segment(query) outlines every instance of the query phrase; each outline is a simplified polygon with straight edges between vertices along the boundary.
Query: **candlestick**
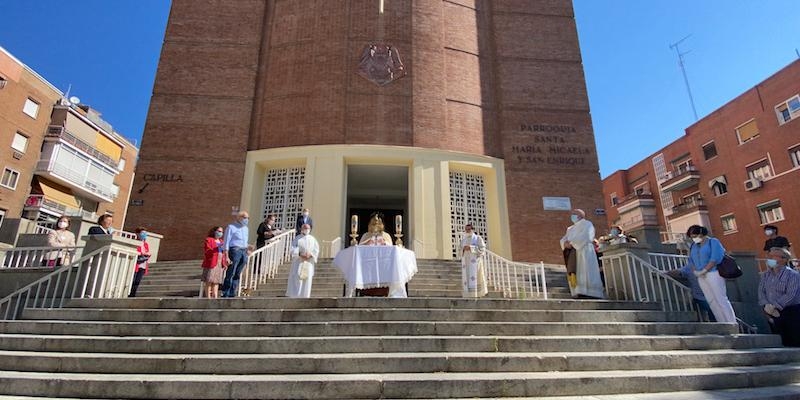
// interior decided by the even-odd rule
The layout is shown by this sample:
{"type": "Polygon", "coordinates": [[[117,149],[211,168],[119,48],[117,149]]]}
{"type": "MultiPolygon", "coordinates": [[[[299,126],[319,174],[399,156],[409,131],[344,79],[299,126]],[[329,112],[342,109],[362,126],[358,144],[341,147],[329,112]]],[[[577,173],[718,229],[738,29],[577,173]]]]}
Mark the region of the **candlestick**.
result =
{"type": "Polygon", "coordinates": [[[402,217],[401,215],[397,215],[395,219],[396,231],[396,233],[401,233],[402,231],[402,217]]]}

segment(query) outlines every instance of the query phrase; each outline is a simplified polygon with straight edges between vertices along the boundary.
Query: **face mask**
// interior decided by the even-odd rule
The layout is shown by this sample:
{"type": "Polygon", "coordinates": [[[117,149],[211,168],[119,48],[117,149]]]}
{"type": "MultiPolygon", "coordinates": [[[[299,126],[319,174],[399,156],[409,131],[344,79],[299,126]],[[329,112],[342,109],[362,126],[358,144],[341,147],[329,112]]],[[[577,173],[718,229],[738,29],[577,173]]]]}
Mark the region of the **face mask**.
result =
{"type": "Polygon", "coordinates": [[[310,232],[310,230],[306,229],[305,229],[300,232],[304,235],[308,235],[310,232]]]}
{"type": "Polygon", "coordinates": [[[471,231],[467,232],[466,233],[467,236],[472,236],[473,234],[473,232],[471,231]]]}
{"type": "Polygon", "coordinates": [[[68,222],[64,221],[59,221],[58,224],[58,228],[63,229],[67,228],[68,224],[68,222]]]}
{"type": "Polygon", "coordinates": [[[774,230],[768,229],[766,230],[765,231],[765,235],[770,236],[774,234],[775,233],[774,230]]]}
{"type": "Polygon", "coordinates": [[[573,214],[574,215],[570,215],[570,219],[573,224],[578,222],[579,221],[579,217],[578,216],[573,214]]]}
{"type": "Polygon", "coordinates": [[[147,239],[147,233],[145,232],[140,232],[139,235],[140,240],[144,241],[145,240],[147,239]]]}
{"type": "Polygon", "coordinates": [[[223,234],[223,232],[218,232],[217,230],[214,235],[216,239],[222,238],[223,234]]]}
{"type": "Polygon", "coordinates": [[[769,268],[774,268],[778,266],[778,261],[773,259],[768,259],[767,258],[766,263],[769,268]]]}
{"type": "Polygon", "coordinates": [[[309,216],[309,212],[303,212],[303,216],[306,217],[308,217],[309,216]]]}
{"type": "Polygon", "coordinates": [[[241,219],[241,224],[247,226],[249,222],[249,218],[245,218],[241,219]]]}
{"type": "Polygon", "coordinates": [[[612,229],[610,233],[612,234],[610,235],[619,235],[620,231],[616,229],[612,229]]]}
{"type": "Polygon", "coordinates": [[[696,237],[692,238],[692,241],[697,244],[700,244],[703,240],[703,238],[701,237],[696,237]]]}
{"type": "Polygon", "coordinates": [[[114,231],[115,230],[111,227],[110,226],[107,230],[109,234],[113,233],[114,231]]]}

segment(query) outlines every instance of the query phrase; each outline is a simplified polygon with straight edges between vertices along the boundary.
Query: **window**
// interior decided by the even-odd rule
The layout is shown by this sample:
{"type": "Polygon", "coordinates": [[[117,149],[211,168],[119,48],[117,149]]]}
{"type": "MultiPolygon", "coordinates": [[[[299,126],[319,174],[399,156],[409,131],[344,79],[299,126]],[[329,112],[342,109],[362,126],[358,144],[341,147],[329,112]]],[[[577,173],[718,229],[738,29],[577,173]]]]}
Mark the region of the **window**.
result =
{"type": "Polygon", "coordinates": [[[118,165],[118,169],[119,171],[123,171],[124,169],[126,164],[126,160],[124,158],[120,158],[118,165]]]}
{"type": "Polygon", "coordinates": [[[783,220],[784,217],[779,199],[770,202],[757,206],[759,213],[762,225],[772,223],[783,220]]]}
{"type": "MultiPolygon", "coordinates": [[[[3,89],[6,85],[7,84],[7,80],[1,76],[0,77],[0,89],[3,89]]],[[[2,218],[0,218],[0,225],[2,222],[2,218]]]]}
{"type": "Polygon", "coordinates": [[[615,206],[619,204],[619,199],[616,192],[615,192],[610,195],[610,197],[612,206],[615,206]]]}
{"type": "Polygon", "coordinates": [[[717,156],[717,150],[714,141],[702,146],[704,157],[705,160],[709,160],[717,156]]]}
{"type": "Polygon", "coordinates": [[[2,226],[3,220],[4,222],[6,211],[8,210],[0,209],[0,226],[2,226]]]}
{"type": "Polygon", "coordinates": [[[699,192],[694,192],[694,193],[687,195],[682,198],[682,203],[686,206],[692,207],[702,205],[704,204],[703,198],[699,192]]]}
{"type": "Polygon", "coordinates": [[[800,96],[796,95],[785,102],[775,107],[777,117],[780,125],[782,125],[789,121],[798,117],[800,117],[800,96]]]}
{"type": "Polygon", "coordinates": [[[737,231],[737,227],[735,217],[732,213],[728,215],[721,216],[721,221],[724,233],[732,233],[737,231]]]}
{"type": "Polygon", "coordinates": [[[37,118],[39,109],[39,103],[29,98],[27,98],[23,110],[24,113],[33,118],[37,118]]]}
{"type": "Polygon", "coordinates": [[[800,145],[794,147],[789,149],[789,153],[792,163],[793,167],[800,167],[800,145]]]}
{"type": "Polygon", "coordinates": [[[691,159],[684,159],[678,162],[673,162],[673,166],[674,174],[673,176],[677,176],[681,175],[690,171],[694,171],[695,169],[693,163],[691,159]]]}
{"type": "Polygon", "coordinates": [[[758,127],[755,119],[751,119],[751,120],[736,128],[737,135],[740,145],[755,138],[759,135],[758,127]]]}
{"type": "Polygon", "coordinates": [[[712,185],[711,189],[715,196],[720,196],[727,193],[728,192],[727,188],[727,184],[722,182],[717,181],[712,185]]]}
{"type": "Polygon", "coordinates": [[[771,167],[768,159],[764,159],[747,167],[747,174],[750,179],[765,180],[769,178],[773,175],[771,167]]]}
{"type": "Polygon", "coordinates": [[[28,143],[28,137],[18,132],[17,131],[11,145],[13,149],[23,153],[26,151],[28,143]]]}
{"type": "Polygon", "coordinates": [[[18,182],[20,173],[7,167],[6,167],[0,180],[0,186],[6,187],[15,190],[18,182]]]}

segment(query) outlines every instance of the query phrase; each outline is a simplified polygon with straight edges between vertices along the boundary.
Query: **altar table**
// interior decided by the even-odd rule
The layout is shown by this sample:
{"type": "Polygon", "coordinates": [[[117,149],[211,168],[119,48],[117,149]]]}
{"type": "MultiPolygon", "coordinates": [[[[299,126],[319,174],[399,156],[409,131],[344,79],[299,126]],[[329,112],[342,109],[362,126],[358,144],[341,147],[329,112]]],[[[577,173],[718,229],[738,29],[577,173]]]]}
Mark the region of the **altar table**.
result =
{"type": "Polygon", "coordinates": [[[346,283],[346,297],[352,297],[357,289],[365,289],[389,286],[389,297],[407,297],[405,286],[418,271],[414,252],[398,246],[352,246],[338,252],[333,261],[333,265],[342,272],[346,283]]]}

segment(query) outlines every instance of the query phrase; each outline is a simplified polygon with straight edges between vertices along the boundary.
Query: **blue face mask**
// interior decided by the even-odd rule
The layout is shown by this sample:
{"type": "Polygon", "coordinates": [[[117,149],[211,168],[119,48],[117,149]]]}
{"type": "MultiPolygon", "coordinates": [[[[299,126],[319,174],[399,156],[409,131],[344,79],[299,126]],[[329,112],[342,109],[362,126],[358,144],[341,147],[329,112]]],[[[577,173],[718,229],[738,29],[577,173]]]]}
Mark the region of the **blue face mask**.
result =
{"type": "Polygon", "coordinates": [[[620,234],[619,230],[615,229],[612,229],[610,233],[612,234],[610,235],[615,235],[615,236],[620,234]]]}
{"type": "Polygon", "coordinates": [[[249,222],[249,218],[244,218],[241,220],[241,224],[247,226],[249,222]]]}
{"type": "Polygon", "coordinates": [[[579,221],[579,217],[578,216],[573,214],[574,215],[570,215],[570,219],[573,224],[578,222],[579,221]]]}
{"type": "Polygon", "coordinates": [[[767,258],[766,263],[769,268],[776,268],[778,265],[778,261],[773,259],[768,259],[767,258]]]}
{"type": "Polygon", "coordinates": [[[140,232],[139,235],[139,239],[143,241],[147,239],[148,234],[145,232],[140,232]]]}
{"type": "Polygon", "coordinates": [[[223,234],[223,232],[218,232],[218,231],[214,233],[215,237],[215,238],[220,239],[218,238],[222,238],[223,234]]]}

